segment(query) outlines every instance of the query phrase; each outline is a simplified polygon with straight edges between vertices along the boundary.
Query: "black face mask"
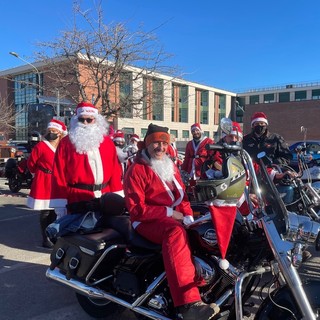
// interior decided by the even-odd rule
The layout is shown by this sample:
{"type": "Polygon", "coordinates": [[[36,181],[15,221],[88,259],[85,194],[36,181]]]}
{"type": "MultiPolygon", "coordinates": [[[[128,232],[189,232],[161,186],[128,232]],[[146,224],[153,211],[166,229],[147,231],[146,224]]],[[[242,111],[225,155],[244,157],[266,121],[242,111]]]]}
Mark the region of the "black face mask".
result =
{"type": "Polygon", "coordinates": [[[51,141],[53,141],[57,139],[58,137],[59,136],[55,133],[49,132],[51,133],[47,133],[45,136],[46,140],[51,141]]]}
{"type": "Polygon", "coordinates": [[[260,136],[264,134],[266,132],[267,128],[266,126],[262,126],[258,125],[257,127],[256,125],[253,129],[254,133],[258,136],[260,136]]]}

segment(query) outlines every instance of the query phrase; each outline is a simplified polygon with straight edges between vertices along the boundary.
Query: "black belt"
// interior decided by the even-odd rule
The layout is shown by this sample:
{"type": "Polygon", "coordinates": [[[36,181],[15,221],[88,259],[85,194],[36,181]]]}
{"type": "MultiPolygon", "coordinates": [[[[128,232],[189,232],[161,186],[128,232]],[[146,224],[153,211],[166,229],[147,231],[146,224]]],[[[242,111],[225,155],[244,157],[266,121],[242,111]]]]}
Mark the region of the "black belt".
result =
{"type": "Polygon", "coordinates": [[[208,158],[208,156],[202,155],[195,155],[193,156],[191,157],[193,158],[197,158],[195,159],[200,158],[208,158]]]}
{"type": "Polygon", "coordinates": [[[91,191],[100,191],[107,186],[107,183],[99,184],[87,184],[77,183],[75,184],[69,184],[68,183],[69,187],[80,189],[91,191]]]}
{"type": "Polygon", "coordinates": [[[52,171],[48,169],[44,168],[40,166],[38,167],[39,169],[40,170],[48,174],[52,174],[52,171]]]}

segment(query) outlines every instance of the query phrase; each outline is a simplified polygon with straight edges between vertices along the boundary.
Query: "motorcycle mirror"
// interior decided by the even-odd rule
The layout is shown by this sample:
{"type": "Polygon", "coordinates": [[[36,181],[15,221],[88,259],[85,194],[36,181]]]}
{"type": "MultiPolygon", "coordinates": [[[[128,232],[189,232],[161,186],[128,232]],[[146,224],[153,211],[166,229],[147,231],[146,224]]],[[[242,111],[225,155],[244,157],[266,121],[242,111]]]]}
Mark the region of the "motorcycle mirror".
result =
{"type": "Polygon", "coordinates": [[[222,118],[220,122],[221,130],[226,134],[230,134],[232,131],[232,126],[233,128],[232,121],[232,120],[228,118],[222,118]]]}

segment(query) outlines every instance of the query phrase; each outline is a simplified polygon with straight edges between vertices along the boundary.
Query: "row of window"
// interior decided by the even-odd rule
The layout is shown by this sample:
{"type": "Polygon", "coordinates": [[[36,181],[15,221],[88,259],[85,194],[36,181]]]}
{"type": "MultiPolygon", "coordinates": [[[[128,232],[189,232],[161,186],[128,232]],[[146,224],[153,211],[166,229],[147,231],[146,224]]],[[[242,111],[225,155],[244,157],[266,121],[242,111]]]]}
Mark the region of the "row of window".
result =
{"type": "MultiPolygon", "coordinates": [[[[170,129],[170,134],[173,134],[176,138],[181,139],[179,138],[187,139],[191,138],[191,134],[189,130],[182,130],[182,135],[180,138],[177,130],[172,129],[171,131],[170,129]]],[[[135,132],[134,128],[131,128],[127,127],[122,129],[126,134],[131,134],[135,133],[135,132]]],[[[140,139],[144,139],[145,136],[147,132],[147,128],[142,128],[139,137],[140,135],[140,139]]],[[[208,137],[210,136],[210,132],[208,131],[204,131],[204,135],[208,137]]]]}
{"type": "MultiPolygon", "coordinates": [[[[263,101],[262,103],[283,102],[290,102],[290,92],[281,92],[279,93],[272,93],[264,94],[263,97],[263,101]],[[278,94],[278,98],[277,100],[277,96],[278,94]]],[[[307,100],[307,92],[306,90],[303,90],[299,91],[295,91],[294,94],[294,101],[298,101],[307,100]]],[[[251,95],[249,98],[249,104],[256,104],[261,103],[260,101],[260,96],[258,95],[251,95]]],[[[311,93],[311,99],[314,100],[319,100],[320,98],[320,89],[313,89],[311,93]]],[[[241,105],[245,105],[245,98],[240,96],[238,100],[241,105]]]]}

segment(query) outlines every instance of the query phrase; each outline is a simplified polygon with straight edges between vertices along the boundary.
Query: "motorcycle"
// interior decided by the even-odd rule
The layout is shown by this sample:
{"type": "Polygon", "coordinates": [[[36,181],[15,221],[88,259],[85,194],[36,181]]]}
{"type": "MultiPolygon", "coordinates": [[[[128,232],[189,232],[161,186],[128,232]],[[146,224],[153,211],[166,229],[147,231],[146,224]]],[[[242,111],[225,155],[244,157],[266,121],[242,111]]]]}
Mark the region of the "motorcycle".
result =
{"type": "Polygon", "coordinates": [[[22,152],[21,153],[17,152],[14,158],[9,158],[6,163],[5,168],[5,176],[8,180],[7,184],[11,192],[15,193],[19,192],[22,188],[29,189],[31,188],[32,180],[32,175],[29,170],[27,166],[27,159],[25,159],[22,152]]]}
{"type": "MultiPolygon", "coordinates": [[[[314,220],[319,221],[320,219],[320,205],[319,182],[313,182],[312,176],[310,171],[311,169],[306,166],[303,160],[303,154],[300,149],[297,148],[298,156],[298,165],[299,171],[292,176],[284,175],[284,178],[277,182],[276,186],[288,211],[292,211],[301,215],[311,216],[314,220]]],[[[271,165],[277,172],[282,173],[288,171],[294,172],[294,169],[288,166],[281,167],[277,165],[271,165]]]]}
{"type": "MultiPolygon", "coordinates": [[[[263,301],[255,316],[255,320],[280,319],[302,319],[315,320],[318,316],[320,301],[318,294],[318,284],[312,280],[303,284],[296,269],[302,261],[302,247],[315,243],[316,249],[320,249],[319,224],[310,217],[302,216],[287,210],[275,186],[269,176],[263,161],[264,155],[260,154],[261,173],[257,176],[249,154],[238,145],[208,145],[209,149],[229,153],[238,152],[250,175],[250,183],[248,188],[254,190],[258,200],[258,204],[247,217],[237,214],[227,253],[228,264],[223,266],[214,224],[210,213],[202,215],[186,228],[193,255],[199,290],[204,303],[215,303],[221,310],[213,319],[228,320],[242,320],[250,297],[257,293],[259,281],[264,274],[274,275],[269,287],[276,287],[263,301]]],[[[137,234],[130,226],[129,219],[123,209],[118,208],[112,217],[109,227],[99,231],[87,230],[88,234],[73,233],[59,237],[51,254],[51,264],[46,273],[46,277],[75,291],[79,304],[90,316],[98,318],[119,314],[126,309],[133,311],[139,319],[181,319],[179,312],[174,308],[163,265],[160,246],[151,243],[137,234]]],[[[213,189],[201,183],[197,189],[203,198],[204,194],[215,196],[213,189]]],[[[115,207],[110,201],[108,207],[111,214],[115,207]]],[[[228,132],[228,122],[226,121],[224,132],[228,132]]]]}

